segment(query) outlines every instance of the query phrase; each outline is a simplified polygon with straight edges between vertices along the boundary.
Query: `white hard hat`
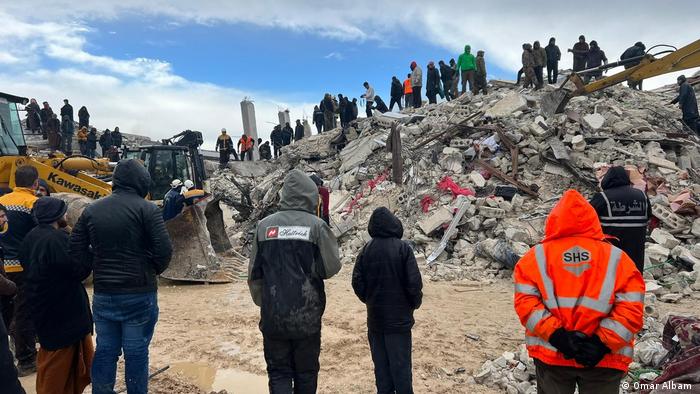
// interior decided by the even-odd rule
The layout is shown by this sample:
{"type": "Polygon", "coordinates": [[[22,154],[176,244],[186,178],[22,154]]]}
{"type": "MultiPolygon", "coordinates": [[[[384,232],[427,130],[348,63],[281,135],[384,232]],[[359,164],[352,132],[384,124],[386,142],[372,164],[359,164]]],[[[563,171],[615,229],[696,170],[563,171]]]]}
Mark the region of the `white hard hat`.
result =
{"type": "Polygon", "coordinates": [[[226,128],[222,128],[221,131],[222,132],[226,132],[227,131],[226,128]]]}
{"type": "Polygon", "coordinates": [[[186,180],[184,183],[185,188],[190,189],[194,187],[194,185],[193,181],[189,180],[186,180]]]}
{"type": "Polygon", "coordinates": [[[172,181],[170,185],[171,185],[172,188],[174,188],[178,187],[182,185],[182,182],[178,179],[176,179],[172,181]]]}

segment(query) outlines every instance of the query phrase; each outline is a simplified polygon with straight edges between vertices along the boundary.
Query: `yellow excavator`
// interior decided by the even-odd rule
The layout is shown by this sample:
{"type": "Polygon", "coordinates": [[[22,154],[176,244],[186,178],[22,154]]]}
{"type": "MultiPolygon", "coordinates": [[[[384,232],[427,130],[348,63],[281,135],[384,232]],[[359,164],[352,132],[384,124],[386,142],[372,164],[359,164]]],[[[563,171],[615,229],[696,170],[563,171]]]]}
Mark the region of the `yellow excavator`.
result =
{"type": "MultiPolygon", "coordinates": [[[[35,154],[29,155],[20,118],[18,104],[26,105],[28,98],[0,93],[0,189],[8,190],[15,187],[14,173],[17,167],[27,165],[36,168],[40,178],[46,181],[53,196],[63,199],[69,204],[68,217],[69,224],[74,223],[90,202],[111,194],[111,175],[116,164],[104,158],[90,158],[83,156],[65,156],[59,153],[47,155],[35,154]]],[[[223,215],[218,200],[209,196],[185,208],[181,214],[165,223],[174,245],[174,254],[169,268],[161,276],[168,279],[212,283],[221,283],[233,281],[235,275],[231,266],[220,256],[233,248],[225,233],[223,215]]],[[[170,188],[170,182],[174,179],[192,179],[197,189],[202,189],[206,176],[201,156],[198,149],[202,142],[201,132],[187,130],[159,145],[142,146],[136,149],[127,149],[124,153],[124,158],[136,158],[142,161],[151,175],[152,181],[148,197],[155,203],[163,197],[170,188]]]]}
{"type": "Polygon", "coordinates": [[[598,91],[625,81],[636,82],[653,77],[700,66],[700,39],[678,49],[664,45],[658,45],[649,49],[645,55],[631,58],[590,69],[584,70],[570,74],[557,90],[542,97],[540,104],[542,111],[547,117],[563,111],[569,100],[573,97],[587,94],[598,91]],[[587,84],[583,80],[582,76],[599,71],[636,63],[640,62],[636,66],[630,67],[625,70],[587,84]],[[671,48],[652,55],[651,51],[659,47],[667,47],[671,48]],[[573,83],[573,89],[565,88],[573,83]],[[665,55],[659,59],[658,55],[665,55]]]}

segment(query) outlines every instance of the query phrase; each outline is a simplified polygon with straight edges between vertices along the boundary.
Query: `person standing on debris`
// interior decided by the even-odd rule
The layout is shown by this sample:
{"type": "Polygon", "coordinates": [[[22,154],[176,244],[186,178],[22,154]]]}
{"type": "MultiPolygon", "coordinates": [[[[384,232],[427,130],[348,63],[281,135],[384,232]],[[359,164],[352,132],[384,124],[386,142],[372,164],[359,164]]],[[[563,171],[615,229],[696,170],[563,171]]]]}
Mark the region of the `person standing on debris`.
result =
{"type": "Polygon", "coordinates": [[[320,110],[323,111],[324,117],[324,132],[328,132],[334,128],[334,119],[336,108],[335,104],[330,94],[326,93],[320,105],[320,110]]]}
{"type": "Polygon", "coordinates": [[[48,123],[54,114],[53,109],[49,106],[48,102],[44,101],[43,106],[40,110],[39,113],[42,126],[42,133],[43,139],[47,139],[48,132],[47,127],[48,127],[48,123]]]}
{"type": "Polygon", "coordinates": [[[85,128],[89,127],[89,121],[90,115],[86,107],[82,106],[79,110],[78,112],[79,124],[79,128],[85,127],[85,128]]]}
{"type": "Polygon", "coordinates": [[[26,122],[28,130],[33,134],[41,131],[41,126],[40,109],[36,99],[32,98],[29,104],[25,108],[27,115],[27,122],[26,122]]]}
{"type": "Polygon", "coordinates": [[[365,86],[366,92],[360,96],[366,100],[366,115],[368,118],[373,116],[372,112],[372,108],[374,104],[375,93],[374,88],[370,86],[368,82],[364,82],[363,84],[364,88],[365,86]]]}
{"type": "Polygon", "coordinates": [[[465,45],[464,49],[464,53],[460,54],[458,58],[457,65],[457,70],[461,73],[462,87],[462,94],[466,93],[467,82],[469,83],[469,87],[471,91],[475,91],[474,76],[476,68],[475,59],[474,55],[471,54],[471,49],[470,45],[465,45]]]}
{"type": "Polygon", "coordinates": [[[399,112],[403,109],[401,102],[404,94],[404,90],[402,84],[396,76],[393,76],[392,79],[391,88],[390,93],[391,91],[391,98],[390,100],[389,111],[393,111],[394,104],[398,104],[399,112]]]}
{"type": "Polygon", "coordinates": [[[317,130],[317,134],[321,134],[323,131],[323,127],[324,121],[323,110],[322,112],[317,104],[314,108],[314,110],[312,119],[312,123],[316,126],[317,130]]]}
{"type": "Polygon", "coordinates": [[[422,105],[421,88],[422,90],[422,70],[414,60],[410,66],[412,71],[411,76],[412,95],[413,103],[413,108],[420,108],[422,105]]]}
{"type": "Polygon", "coordinates": [[[429,104],[437,104],[437,96],[440,90],[440,76],[438,71],[433,61],[429,61],[427,68],[426,93],[428,100],[429,104]]]}
{"type": "Polygon", "coordinates": [[[15,283],[18,289],[16,296],[12,300],[4,299],[2,305],[2,313],[8,328],[12,327],[9,331],[15,346],[15,356],[18,362],[18,370],[19,376],[26,376],[36,372],[36,347],[34,327],[31,320],[31,311],[32,307],[27,298],[30,285],[23,267],[25,263],[20,253],[22,243],[27,234],[34,228],[35,224],[31,212],[38,198],[34,193],[38,187],[38,172],[36,168],[28,166],[19,166],[15,172],[15,182],[16,186],[13,191],[0,197],[0,205],[5,206],[7,222],[0,233],[0,246],[2,250],[4,270],[9,280],[15,283]]]}
{"type": "Polygon", "coordinates": [[[94,394],[114,393],[115,377],[118,359],[123,350],[125,363],[125,383],[129,394],[144,394],[148,392],[149,345],[158,319],[157,278],[168,266],[172,255],[172,245],[159,208],[145,199],[152,181],[144,165],[138,159],[127,159],[119,162],[113,173],[113,194],[95,201],[85,208],[74,228],[70,238],[70,249],[75,264],[92,266],[94,282],[93,310],[97,342],[97,347],[92,366],[92,385],[94,394]]]}
{"type": "Polygon", "coordinates": [[[261,307],[261,318],[259,326],[263,336],[263,345],[271,393],[315,393],[318,379],[322,318],[326,300],[323,281],[337,274],[341,268],[337,240],[326,223],[315,215],[319,197],[317,186],[308,176],[298,169],[293,169],[286,175],[282,189],[278,212],[263,219],[257,224],[251,250],[248,272],[248,284],[254,303],[261,307]]]}
{"type": "MultiPolygon", "coordinates": [[[[635,67],[641,63],[641,57],[645,55],[646,47],[642,42],[637,42],[631,47],[625,50],[623,54],[620,56],[620,60],[622,61],[634,58],[640,58],[625,64],[623,68],[627,69],[635,67]]],[[[628,86],[633,89],[642,90],[642,80],[636,81],[628,81],[628,86]]]]}
{"type": "Polygon", "coordinates": [[[118,148],[121,148],[123,144],[123,137],[118,126],[117,125],[112,133],[112,145],[118,148]]]}
{"type": "Polygon", "coordinates": [[[318,187],[319,197],[319,204],[316,213],[316,215],[322,219],[326,224],[330,225],[329,211],[330,199],[330,192],[329,188],[325,187],[322,179],[316,174],[312,174],[310,177],[318,187]]]}
{"type": "Polygon", "coordinates": [[[99,139],[99,143],[101,148],[102,153],[102,157],[107,157],[107,153],[109,149],[113,146],[113,142],[110,129],[106,129],[100,137],[99,139]]]}
{"type": "Polygon", "coordinates": [[[378,207],[371,215],[368,226],[369,233],[372,238],[361,251],[356,260],[352,276],[352,284],[355,294],[367,306],[367,322],[369,342],[374,368],[377,393],[412,393],[412,345],[411,330],[414,324],[413,312],[422,305],[422,278],[413,251],[407,242],[402,241],[403,229],[402,222],[385,207],[378,207]]]}
{"type": "Polygon", "coordinates": [[[68,394],[81,393],[90,382],[90,370],[94,354],[92,335],[93,321],[88,296],[82,282],[88,277],[92,269],[89,264],[75,264],[69,252],[69,235],[64,229],[67,225],[65,217],[67,205],[64,201],[50,197],[44,197],[37,200],[32,211],[37,226],[27,234],[22,244],[21,255],[25,265],[27,280],[31,285],[27,296],[32,307],[32,318],[40,345],[37,362],[36,393],[64,393],[68,394]]]}
{"type": "Polygon", "coordinates": [[[63,146],[63,152],[67,155],[72,155],[72,144],[73,138],[75,131],[75,125],[73,121],[66,115],[63,118],[61,125],[61,130],[63,146]]]}
{"type": "Polygon", "coordinates": [[[573,46],[573,49],[568,49],[568,52],[573,54],[573,71],[575,72],[584,70],[586,67],[586,62],[589,49],[590,49],[588,43],[586,43],[584,35],[581,35],[578,42],[573,46]]]}
{"type": "Polygon", "coordinates": [[[700,120],[697,101],[693,88],[687,81],[685,76],[682,75],[677,78],[677,82],[679,86],[679,94],[675,99],[671,101],[671,105],[678,103],[682,113],[682,122],[695,133],[700,134],[700,120]]]}
{"type": "MultiPolygon", "coordinates": [[[[0,315],[0,380],[3,384],[3,390],[8,394],[26,394],[25,390],[23,389],[19,380],[8,338],[8,333],[9,321],[6,323],[1,313],[0,315]]],[[[13,297],[17,291],[17,286],[5,276],[4,270],[0,266],[0,297],[7,298],[13,297]]],[[[0,228],[4,228],[6,224],[6,212],[5,207],[0,205],[0,228]]]]}
{"type": "Polygon", "coordinates": [[[535,359],[537,386],[543,393],[574,393],[577,385],[580,393],[617,394],[632,360],[635,334],[642,328],[645,286],[641,273],[636,269],[633,261],[622,251],[607,242],[594,208],[576,190],[568,190],[549,214],[545,226],[545,238],[517,262],[514,272],[515,289],[514,306],[519,318],[526,331],[525,340],[530,357],[535,359]]]}
{"type": "Polygon", "coordinates": [[[339,97],[339,101],[337,109],[337,112],[339,116],[340,120],[341,128],[345,129],[347,126],[348,121],[346,117],[346,107],[348,103],[346,96],[345,98],[341,93],[337,96],[339,97]]]}
{"type": "Polygon", "coordinates": [[[280,125],[276,125],[270,135],[270,139],[272,143],[274,150],[274,159],[278,158],[281,153],[282,144],[283,140],[282,137],[282,133],[280,125]]]}
{"type": "Polygon", "coordinates": [[[259,146],[259,153],[260,157],[262,160],[266,160],[268,161],[272,159],[272,154],[269,141],[265,141],[264,143],[259,146]]]}
{"type": "Polygon", "coordinates": [[[444,91],[446,100],[450,102],[453,97],[452,92],[452,81],[454,73],[453,69],[444,63],[441,59],[438,64],[439,65],[440,77],[444,91]]]}
{"type": "Polygon", "coordinates": [[[79,144],[80,155],[87,156],[87,137],[88,133],[87,128],[83,126],[79,130],[77,136],[79,144]]]}
{"type": "Polygon", "coordinates": [[[475,84],[476,88],[474,94],[477,94],[482,91],[484,95],[488,94],[487,87],[487,73],[484,56],[484,50],[477,51],[476,64],[475,84]]]}
{"type": "Polygon", "coordinates": [[[652,215],[650,201],[644,192],[633,187],[628,174],[624,167],[616,166],[610,168],[602,180],[601,185],[602,191],[595,194],[589,202],[596,211],[605,234],[615,237],[610,240],[612,244],[621,249],[632,259],[640,272],[644,271],[645,242],[648,222],[652,215]]]}
{"type": "Polygon", "coordinates": [[[558,63],[561,58],[561,52],[559,48],[556,44],[556,40],[553,36],[549,41],[549,44],[545,47],[547,63],[548,84],[555,84],[558,80],[558,63]]]}
{"type": "Polygon", "coordinates": [[[72,123],[74,120],[74,114],[72,105],[69,104],[69,100],[64,98],[63,103],[64,101],[64,106],[61,108],[60,113],[61,119],[63,119],[63,117],[67,115],[71,121],[72,123]]]}
{"type": "Polygon", "coordinates": [[[543,72],[544,68],[548,61],[547,54],[546,50],[541,46],[539,41],[535,41],[533,45],[533,49],[532,51],[535,63],[534,69],[535,73],[538,83],[538,85],[543,86],[544,82],[543,76],[543,72]]]}
{"type": "Polygon", "coordinates": [[[348,125],[353,121],[357,119],[357,110],[356,99],[353,100],[355,101],[349,101],[349,98],[346,97],[345,100],[347,100],[347,104],[344,110],[345,110],[345,115],[346,121],[348,125]]]}
{"type": "Polygon", "coordinates": [[[48,123],[46,129],[49,147],[52,152],[59,150],[61,146],[61,123],[59,119],[58,120],[58,115],[54,113],[48,123]]]}
{"type": "MultiPolygon", "coordinates": [[[[227,130],[222,127],[220,136],[218,136],[217,141],[215,147],[215,151],[219,151],[219,165],[221,169],[227,166],[230,159],[231,152],[233,149],[233,145],[231,137],[227,134],[227,130]]],[[[236,160],[238,160],[238,157],[236,153],[236,160]]]]}
{"type": "Polygon", "coordinates": [[[413,103],[412,93],[413,93],[411,81],[411,74],[409,73],[403,83],[404,104],[405,108],[409,108],[412,107],[413,103]]]}
{"type": "MultiPolygon", "coordinates": [[[[590,44],[590,48],[587,55],[586,66],[587,69],[595,68],[599,67],[603,64],[607,64],[608,60],[604,52],[599,47],[597,41],[593,40],[590,44]]],[[[602,78],[603,73],[602,69],[594,72],[587,73],[584,78],[584,82],[587,83],[592,79],[597,80],[602,78]]]]}
{"type": "Polygon", "coordinates": [[[163,199],[163,206],[162,211],[163,221],[166,222],[181,213],[185,201],[182,181],[175,179],[170,184],[171,188],[165,195],[163,199]]]}
{"type": "Polygon", "coordinates": [[[523,71],[525,76],[523,84],[523,87],[526,88],[533,84],[535,85],[535,89],[538,90],[542,88],[537,79],[535,73],[534,68],[535,64],[534,57],[532,51],[532,47],[528,42],[522,45],[523,49],[522,60],[523,71]]]}
{"type": "Polygon", "coordinates": [[[359,111],[357,102],[357,98],[353,98],[352,103],[352,117],[351,121],[357,120],[357,119],[359,115],[359,111]]]}
{"type": "MultiPolygon", "coordinates": [[[[282,145],[285,146],[290,145],[293,137],[294,132],[289,122],[287,122],[282,130],[282,145]]],[[[243,160],[243,158],[240,159],[243,160]]]]}
{"type": "Polygon", "coordinates": [[[451,90],[452,94],[452,98],[455,99],[459,96],[459,91],[458,89],[460,77],[459,73],[457,69],[457,64],[454,58],[451,58],[449,63],[450,67],[453,71],[452,84],[451,90]]]}
{"type": "Polygon", "coordinates": [[[86,148],[87,156],[91,158],[95,158],[96,154],[97,140],[97,130],[93,126],[87,136],[86,144],[86,148]]]}
{"type": "MultiPolygon", "coordinates": [[[[249,161],[253,161],[254,140],[252,136],[248,136],[244,132],[237,144],[240,154],[240,160],[244,161],[247,157],[249,161]]],[[[291,142],[291,137],[290,140],[284,145],[289,145],[291,142]]],[[[289,125],[289,123],[286,124],[289,125]]]]}
{"type": "Polygon", "coordinates": [[[295,128],[294,139],[295,142],[299,141],[304,138],[304,128],[299,119],[297,119],[295,128]]]}

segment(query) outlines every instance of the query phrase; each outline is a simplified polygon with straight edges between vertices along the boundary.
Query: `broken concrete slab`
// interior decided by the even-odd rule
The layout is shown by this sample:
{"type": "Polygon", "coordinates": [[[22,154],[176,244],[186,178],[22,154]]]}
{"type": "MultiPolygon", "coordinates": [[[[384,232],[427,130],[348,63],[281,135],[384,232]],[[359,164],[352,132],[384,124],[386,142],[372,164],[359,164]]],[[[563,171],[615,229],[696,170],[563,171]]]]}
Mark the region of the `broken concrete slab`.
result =
{"type": "Polygon", "coordinates": [[[652,264],[656,265],[661,263],[666,262],[670,254],[670,249],[666,248],[661,245],[656,244],[647,245],[646,251],[646,255],[652,263],[652,264]]]}
{"type": "Polygon", "coordinates": [[[661,228],[655,228],[651,234],[651,238],[660,245],[667,249],[671,250],[677,246],[682,242],[676,238],[671,234],[667,231],[661,228]]]}
{"type": "Polygon", "coordinates": [[[429,235],[433,232],[439,228],[444,224],[451,221],[453,217],[452,213],[447,209],[443,207],[438,209],[428,217],[418,222],[418,227],[422,230],[424,234],[429,235]]]}
{"type": "Polygon", "coordinates": [[[525,97],[519,93],[514,91],[505,96],[490,108],[486,111],[485,115],[493,117],[502,117],[507,116],[518,110],[522,110],[527,108],[527,101],[525,97]]]}
{"type": "Polygon", "coordinates": [[[483,187],[486,185],[486,181],[484,177],[479,173],[475,171],[472,171],[469,175],[471,182],[477,187],[483,187]]]}
{"type": "Polygon", "coordinates": [[[495,218],[497,219],[505,217],[505,210],[498,208],[489,207],[485,206],[481,206],[479,209],[479,214],[484,217],[487,218],[495,218]]]}
{"type": "Polygon", "coordinates": [[[583,118],[583,122],[589,127],[593,130],[595,131],[599,129],[603,126],[605,122],[605,118],[601,115],[597,113],[586,115],[583,118]]]}
{"type": "Polygon", "coordinates": [[[681,170],[676,166],[676,164],[666,159],[651,155],[650,156],[649,154],[648,159],[649,164],[654,165],[658,167],[665,168],[676,171],[677,171],[681,170]]]}

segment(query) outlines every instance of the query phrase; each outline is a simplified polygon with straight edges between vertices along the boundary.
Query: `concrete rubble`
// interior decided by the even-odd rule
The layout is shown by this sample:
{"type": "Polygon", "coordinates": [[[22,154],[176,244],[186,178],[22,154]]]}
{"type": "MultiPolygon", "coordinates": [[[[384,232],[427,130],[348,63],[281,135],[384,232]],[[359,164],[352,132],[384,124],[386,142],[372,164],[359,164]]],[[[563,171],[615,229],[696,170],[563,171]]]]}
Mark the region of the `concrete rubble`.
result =
{"type": "MultiPolygon", "coordinates": [[[[254,171],[237,169],[238,163],[213,175],[209,189],[231,207],[237,223],[227,230],[245,246],[257,220],[275,211],[285,173],[294,167],[320,176],[331,190],[331,226],[339,240],[343,262],[350,264],[369,237],[366,228],[373,209],[387,205],[404,223],[404,238],[410,241],[427,277],[433,280],[493,280],[511,277],[513,260],[543,238],[544,220],[565,189],[574,188],[591,198],[607,168],[614,165],[627,166],[635,186],[646,189],[652,202],[655,229],[648,238],[645,280],[661,287],[660,293],[681,295],[681,301],[692,294],[698,273],[692,263],[698,260],[700,233],[700,144],[682,132],[675,109],[665,105],[673,96],[674,92],[640,92],[618,85],[595,94],[571,99],[564,113],[546,117],[538,104],[547,90],[532,93],[506,83],[494,83],[488,95],[464,95],[453,101],[355,121],[342,134],[340,129],[307,138],[286,147],[281,158],[254,171]],[[393,124],[399,131],[402,142],[403,179],[393,180],[391,153],[386,151],[386,141],[393,124]],[[456,212],[459,195],[467,199],[468,206],[450,236],[441,244],[443,236],[456,212]],[[477,253],[479,243],[497,243],[502,253],[477,253]]],[[[661,302],[677,297],[664,297],[661,302]]]]}

